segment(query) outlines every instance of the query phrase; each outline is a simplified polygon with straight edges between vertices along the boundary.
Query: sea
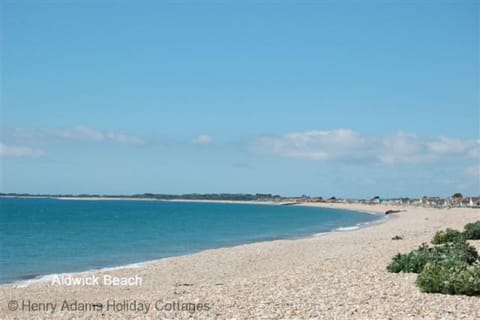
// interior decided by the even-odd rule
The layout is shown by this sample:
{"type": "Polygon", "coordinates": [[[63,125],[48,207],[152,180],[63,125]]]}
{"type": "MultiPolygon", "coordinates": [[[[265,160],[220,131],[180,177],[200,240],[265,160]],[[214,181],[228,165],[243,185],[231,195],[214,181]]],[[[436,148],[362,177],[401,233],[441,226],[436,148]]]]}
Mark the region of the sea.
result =
{"type": "Polygon", "coordinates": [[[378,221],[384,217],[346,210],[313,207],[254,204],[117,200],[68,200],[48,198],[0,198],[0,284],[37,279],[53,274],[79,272],[134,264],[163,258],[189,254],[204,250],[279,239],[293,239],[320,235],[334,231],[352,230],[378,221]]]}

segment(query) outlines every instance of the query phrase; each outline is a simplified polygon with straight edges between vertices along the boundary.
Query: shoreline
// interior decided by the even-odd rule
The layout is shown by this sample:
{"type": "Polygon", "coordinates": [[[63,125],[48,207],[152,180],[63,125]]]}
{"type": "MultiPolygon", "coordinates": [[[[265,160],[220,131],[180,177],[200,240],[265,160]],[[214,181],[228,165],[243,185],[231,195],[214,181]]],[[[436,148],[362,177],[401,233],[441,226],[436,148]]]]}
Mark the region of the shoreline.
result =
{"type": "Polygon", "coordinates": [[[291,201],[274,201],[252,200],[224,200],[202,199],[189,199],[175,198],[171,199],[153,198],[123,197],[107,196],[83,197],[73,196],[69,197],[55,196],[20,196],[2,195],[0,198],[11,199],[11,198],[26,199],[52,199],[61,200],[84,201],[147,201],[170,202],[212,203],[242,204],[261,205],[287,205],[302,206],[319,207],[339,209],[343,209],[353,211],[360,211],[366,213],[376,214],[385,213],[385,211],[392,208],[402,210],[406,210],[410,208],[420,208],[444,210],[455,209],[465,209],[480,210],[479,206],[446,206],[448,207],[427,205],[409,204],[370,203],[366,202],[330,202],[326,201],[318,202],[311,202],[305,201],[301,202],[291,201]],[[382,210],[378,208],[383,208],[382,210]]]}
{"type": "Polygon", "coordinates": [[[246,200],[227,200],[189,199],[165,199],[147,198],[125,197],[72,197],[50,196],[1,196],[0,198],[8,198],[31,199],[52,199],[61,200],[84,201],[147,201],[170,202],[181,202],[204,203],[216,203],[239,204],[266,205],[282,205],[289,204],[292,202],[284,201],[268,201],[246,200]]]}
{"type": "MultiPolygon", "coordinates": [[[[406,207],[407,211],[388,215],[395,218],[368,227],[345,232],[331,232],[324,236],[311,237],[292,240],[278,240],[240,245],[232,247],[207,250],[183,256],[166,258],[133,268],[126,268],[109,271],[94,270],[93,275],[101,276],[107,273],[120,277],[137,275],[143,278],[143,284],[138,287],[125,286],[115,287],[102,285],[93,287],[54,285],[45,282],[32,284],[27,287],[0,286],[0,318],[47,317],[51,319],[58,319],[73,315],[77,317],[99,317],[98,311],[92,310],[86,312],[64,311],[55,313],[10,311],[5,307],[8,301],[28,298],[33,301],[43,301],[47,296],[50,301],[60,304],[63,300],[107,303],[108,299],[151,302],[155,300],[208,303],[210,309],[195,312],[168,310],[151,310],[145,314],[139,314],[137,310],[103,311],[107,319],[145,316],[171,318],[218,318],[222,319],[241,318],[321,318],[325,319],[344,318],[395,318],[418,318],[473,319],[480,318],[480,297],[454,296],[421,293],[415,284],[416,274],[389,274],[385,267],[396,253],[409,251],[430,240],[435,232],[448,227],[461,229],[465,223],[480,220],[480,210],[418,208],[406,207]],[[392,241],[394,235],[401,235],[404,240],[392,241]]],[[[378,213],[386,211],[382,205],[358,205],[364,209],[378,213]]],[[[359,211],[359,207],[343,204],[335,208],[359,211]]],[[[480,250],[480,241],[471,241],[476,248],[480,250]]]]}
{"type": "MultiPolygon", "coordinates": [[[[312,238],[327,236],[334,233],[352,232],[360,229],[374,227],[375,225],[387,222],[392,216],[385,215],[376,220],[360,223],[350,226],[342,226],[323,232],[319,232],[301,236],[294,236],[283,238],[253,242],[242,243],[231,246],[205,249],[197,252],[193,252],[171,256],[150,260],[140,261],[122,265],[107,267],[102,267],[72,272],[53,273],[36,276],[30,279],[16,280],[12,282],[0,283],[0,288],[5,287],[9,287],[24,288],[37,283],[51,282],[53,277],[58,276],[76,276],[89,275],[94,273],[114,271],[124,269],[131,269],[138,268],[167,259],[182,257],[186,257],[206,251],[212,250],[233,248],[241,246],[287,240],[293,241],[312,238]]],[[[274,205],[277,204],[264,202],[260,203],[254,203],[246,201],[200,200],[183,200],[161,200],[159,201],[184,202],[193,202],[220,203],[274,205]]],[[[299,203],[294,206],[326,208],[351,211],[356,213],[369,214],[379,216],[384,213],[378,210],[376,211],[370,210],[370,212],[343,208],[337,208],[333,206],[327,206],[304,203],[299,203]]],[[[81,198],[71,200],[83,200],[90,201],[93,199],[85,199],[81,198]]]]}

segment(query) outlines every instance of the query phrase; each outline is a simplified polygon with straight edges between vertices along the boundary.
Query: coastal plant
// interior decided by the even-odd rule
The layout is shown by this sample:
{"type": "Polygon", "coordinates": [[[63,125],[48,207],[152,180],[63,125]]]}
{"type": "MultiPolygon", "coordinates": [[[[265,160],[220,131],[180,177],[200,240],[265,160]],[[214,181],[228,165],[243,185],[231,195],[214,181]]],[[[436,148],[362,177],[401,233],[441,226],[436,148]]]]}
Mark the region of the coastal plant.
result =
{"type": "Polygon", "coordinates": [[[401,236],[395,235],[397,236],[392,237],[392,240],[401,240],[404,238],[401,236]]]}
{"type": "Polygon", "coordinates": [[[405,254],[398,254],[394,256],[391,263],[387,266],[387,270],[391,272],[408,272],[419,273],[416,283],[422,292],[460,295],[480,295],[480,259],[478,253],[474,247],[467,243],[466,239],[480,239],[480,221],[466,225],[463,233],[452,229],[437,232],[431,242],[436,245],[430,248],[425,242],[417,249],[405,254]]]}
{"type": "Polygon", "coordinates": [[[422,292],[431,293],[437,293],[459,295],[459,294],[472,296],[475,295],[480,295],[480,265],[478,264],[470,265],[462,263],[452,265],[444,263],[428,262],[417,278],[416,283],[422,292]]]}
{"type": "Polygon", "coordinates": [[[471,240],[480,240],[480,221],[476,221],[478,222],[470,223],[466,224],[464,228],[464,232],[463,233],[465,238],[471,240]]]}
{"type": "Polygon", "coordinates": [[[417,249],[405,254],[400,254],[400,253],[393,257],[392,262],[387,267],[387,271],[396,273],[400,272],[413,273],[420,273],[428,262],[441,263],[452,266],[465,264],[469,265],[478,260],[478,253],[474,247],[465,242],[454,242],[450,243],[447,243],[440,246],[429,247],[425,242],[417,249]]]}
{"type": "Polygon", "coordinates": [[[428,245],[424,243],[417,249],[410,252],[411,253],[403,254],[398,253],[397,255],[393,257],[392,262],[387,266],[387,270],[394,273],[405,272],[409,273],[410,272],[416,273],[420,273],[425,265],[429,260],[428,245]]]}
{"type": "Polygon", "coordinates": [[[438,231],[435,235],[432,241],[432,244],[441,244],[448,243],[452,242],[465,241],[465,237],[463,233],[457,230],[456,230],[448,228],[444,231],[438,231]]]}

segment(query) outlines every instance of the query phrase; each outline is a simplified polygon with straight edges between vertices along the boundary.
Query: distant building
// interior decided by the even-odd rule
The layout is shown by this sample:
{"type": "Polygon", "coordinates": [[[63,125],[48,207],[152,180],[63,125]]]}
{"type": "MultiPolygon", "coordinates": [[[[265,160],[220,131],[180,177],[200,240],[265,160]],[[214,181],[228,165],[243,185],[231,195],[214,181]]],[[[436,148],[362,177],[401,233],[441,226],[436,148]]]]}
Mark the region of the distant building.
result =
{"type": "Polygon", "coordinates": [[[379,204],[381,201],[380,197],[376,196],[370,200],[370,203],[377,204],[379,204]]]}
{"type": "Polygon", "coordinates": [[[480,206],[480,197],[473,197],[471,198],[472,200],[473,206],[480,206]]]}

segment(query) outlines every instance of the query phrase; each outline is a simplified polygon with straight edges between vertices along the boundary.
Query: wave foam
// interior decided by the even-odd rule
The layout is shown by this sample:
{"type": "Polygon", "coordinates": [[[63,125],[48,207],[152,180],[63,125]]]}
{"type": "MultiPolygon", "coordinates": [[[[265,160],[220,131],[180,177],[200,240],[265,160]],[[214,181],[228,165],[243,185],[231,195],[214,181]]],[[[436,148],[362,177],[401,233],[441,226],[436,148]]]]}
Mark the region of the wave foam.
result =
{"type": "Polygon", "coordinates": [[[359,229],[361,227],[358,225],[354,226],[344,227],[340,227],[334,230],[338,231],[347,231],[359,229]]]}
{"type": "MultiPolygon", "coordinates": [[[[21,280],[12,283],[18,288],[24,288],[29,286],[34,283],[51,282],[58,277],[77,276],[85,275],[93,273],[113,271],[122,269],[131,268],[139,268],[153,262],[154,261],[146,261],[142,262],[124,265],[113,267],[109,267],[97,269],[92,269],[84,271],[77,272],[63,273],[57,273],[37,276],[34,278],[26,280],[21,280]]],[[[1,285],[12,285],[7,283],[1,285]]]]}

